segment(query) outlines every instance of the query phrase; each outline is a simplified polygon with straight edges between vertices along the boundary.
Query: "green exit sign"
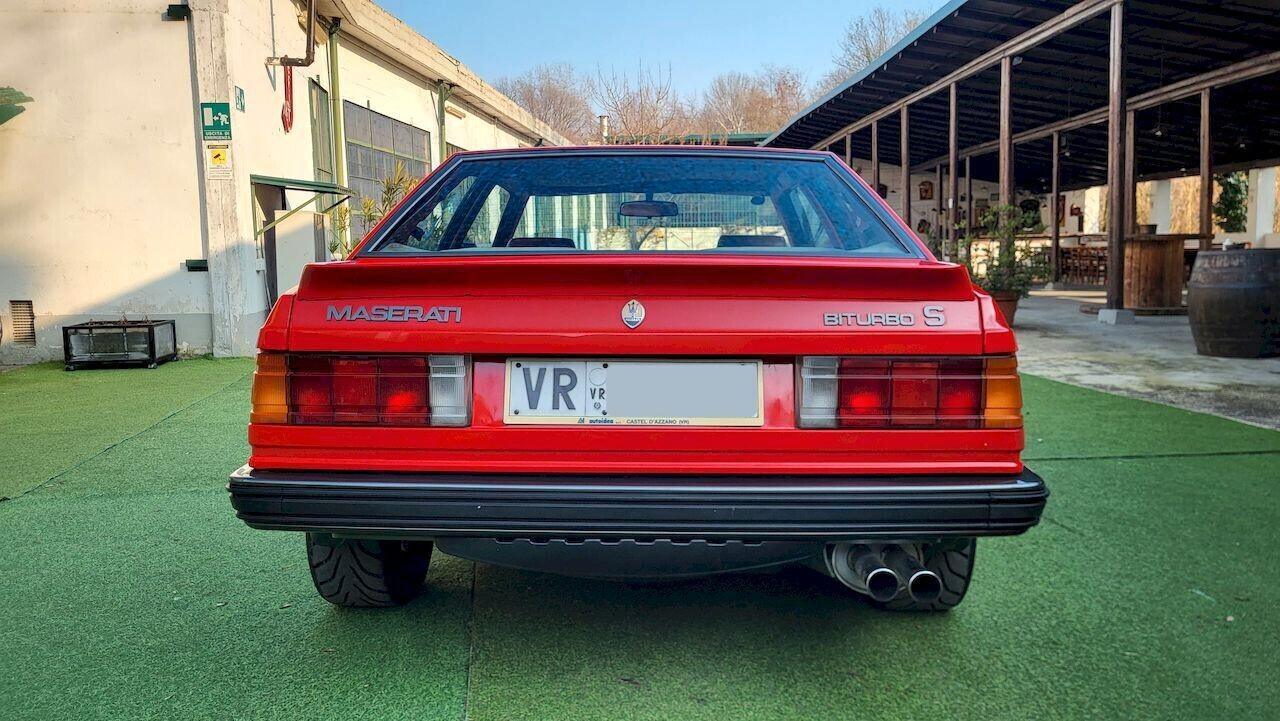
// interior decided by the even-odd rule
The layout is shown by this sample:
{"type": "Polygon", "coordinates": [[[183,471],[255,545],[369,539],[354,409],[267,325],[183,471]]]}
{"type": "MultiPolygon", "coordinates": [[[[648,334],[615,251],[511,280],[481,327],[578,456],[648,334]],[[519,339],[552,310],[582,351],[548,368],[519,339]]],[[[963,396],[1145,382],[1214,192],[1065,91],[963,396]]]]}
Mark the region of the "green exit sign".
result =
{"type": "Polygon", "coordinates": [[[207,141],[212,140],[232,140],[230,103],[224,102],[206,102],[201,104],[201,116],[203,139],[207,141]]]}

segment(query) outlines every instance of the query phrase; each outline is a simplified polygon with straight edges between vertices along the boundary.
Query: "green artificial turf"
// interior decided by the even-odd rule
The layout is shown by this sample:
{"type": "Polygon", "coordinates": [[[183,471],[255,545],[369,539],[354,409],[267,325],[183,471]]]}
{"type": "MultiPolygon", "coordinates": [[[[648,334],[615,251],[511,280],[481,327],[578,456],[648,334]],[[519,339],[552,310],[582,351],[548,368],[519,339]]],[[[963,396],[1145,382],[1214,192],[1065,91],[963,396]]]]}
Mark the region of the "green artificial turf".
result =
{"type": "Polygon", "coordinates": [[[1027,377],[1028,458],[1054,491],[1042,524],[1022,537],[980,541],[973,589],[960,608],[948,615],[886,615],[809,569],[668,583],[628,584],[566,578],[473,564],[436,554],[426,597],[401,610],[352,612],[329,607],[311,589],[300,536],[249,530],[233,517],[224,489],[226,473],[244,461],[248,363],[205,360],[146,370],[77,372],[41,367],[0,375],[0,443],[20,446],[0,477],[12,498],[0,508],[0,719],[110,718],[523,719],[1269,718],[1280,704],[1274,648],[1280,640],[1280,570],[1269,557],[1280,536],[1280,433],[1027,377]],[[128,417],[115,402],[139,395],[142,418],[128,417]]]}
{"type": "Polygon", "coordinates": [[[0,465],[0,497],[14,497],[44,482],[115,443],[144,430],[176,410],[224,389],[228,384],[252,372],[251,359],[217,360],[199,358],[163,364],[155,369],[64,371],[61,363],[44,363],[0,374],[0,444],[5,462],[0,465]]]}

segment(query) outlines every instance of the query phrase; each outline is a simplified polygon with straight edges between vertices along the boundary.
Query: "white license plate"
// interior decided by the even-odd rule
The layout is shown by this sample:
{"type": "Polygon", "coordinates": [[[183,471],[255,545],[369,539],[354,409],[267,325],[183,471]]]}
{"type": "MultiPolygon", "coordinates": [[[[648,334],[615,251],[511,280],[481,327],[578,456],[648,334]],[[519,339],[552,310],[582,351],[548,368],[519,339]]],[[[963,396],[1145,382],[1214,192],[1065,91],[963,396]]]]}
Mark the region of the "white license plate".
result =
{"type": "Polygon", "coordinates": [[[759,360],[699,361],[572,359],[522,359],[508,359],[506,366],[504,421],[509,424],[601,425],[758,426],[763,425],[762,401],[763,395],[762,364],[759,360]]]}

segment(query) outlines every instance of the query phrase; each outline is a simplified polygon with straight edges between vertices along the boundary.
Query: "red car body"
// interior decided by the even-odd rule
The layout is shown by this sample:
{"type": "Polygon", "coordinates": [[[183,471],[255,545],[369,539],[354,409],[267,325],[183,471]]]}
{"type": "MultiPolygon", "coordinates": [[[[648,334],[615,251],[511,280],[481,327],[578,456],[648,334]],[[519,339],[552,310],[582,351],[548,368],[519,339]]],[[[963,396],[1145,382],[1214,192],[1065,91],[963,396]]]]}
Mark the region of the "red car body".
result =
{"type": "MultiPolygon", "coordinates": [[[[1020,533],[1036,523],[1048,492],[1019,459],[1024,442],[1013,362],[1015,337],[988,295],[973,287],[963,266],[937,260],[875,193],[830,153],[733,149],[591,148],[459,154],[428,178],[364,240],[349,260],[309,265],[297,289],[282,296],[262,330],[249,463],[232,477],[231,491],[239,516],[256,528],[306,531],[322,545],[434,542],[459,555],[532,568],[624,576],[723,570],[824,555],[830,571],[833,548],[851,570],[862,554],[883,565],[901,550],[895,599],[910,598],[903,576],[929,565],[928,548],[953,550],[977,536],[1020,533]],[[781,159],[819,165],[839,179],[866,218],[879,218],[905,247],[901,258],[731,251],[722,240],[716,252],[559,252],[511,249],[400,257],[368,251],[469,162],[601,157],[620,162],[781,159]],[[609,425],[525,425],[512,423],[506,390],[512,358],[671,359],[747,359],[760,364],[761,417],[751,426],[609,425]],[[464,357],[469,388],[466,424],[295,422],[303,358],[325,357],[323,368],[378,368],[379,358],[464,357]],[[839,387],[883,389],[880,412],[846,424],[840,404],[835,427],[799,427],[802,357],[835,358],[839,387]],[[930,393],[925,415],[898,414],[892,399],[930,393]],[[619,317],[631,300],[643,304],[642,322],[634,328],[619,317]],[[944,391],[973,407],[948,420],[944,391]],[[646,554],[635,549],[656,543],[664,552],[646,554]],[[949,386],[946,368],[962,369],[949,386]],[[702,548],[680,555],[679,544],[702,548]]],[[[867,594],[868,576],[837,568],[832,575],[867,594]]],[[[330,382],[328,396],[335,405],[340,391],[330,382]]]]}

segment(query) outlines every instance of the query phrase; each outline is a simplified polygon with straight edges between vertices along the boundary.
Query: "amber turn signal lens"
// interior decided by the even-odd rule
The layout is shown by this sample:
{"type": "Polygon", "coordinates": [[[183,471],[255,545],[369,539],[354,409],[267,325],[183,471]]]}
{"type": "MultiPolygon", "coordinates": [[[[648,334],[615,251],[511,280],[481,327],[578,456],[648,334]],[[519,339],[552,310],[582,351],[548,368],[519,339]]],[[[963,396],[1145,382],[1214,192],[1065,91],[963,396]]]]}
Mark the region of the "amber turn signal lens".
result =
{"type": "Polygon", "coordinates": [[[258,353],[257,364],[253,379],[251,398],[252,405],[250,419],[252,423],[277,424],[287,423],[288,417],[286,379],[287,364],[285,355],[276,353],[258,353]]]}
{"type": "Polygon", "coordinates": [[[1016,357],[986,358],[985,381],[984,428],[1021,428],[1023,424],[1022,411],[1022,397],[1016,357]]]}

